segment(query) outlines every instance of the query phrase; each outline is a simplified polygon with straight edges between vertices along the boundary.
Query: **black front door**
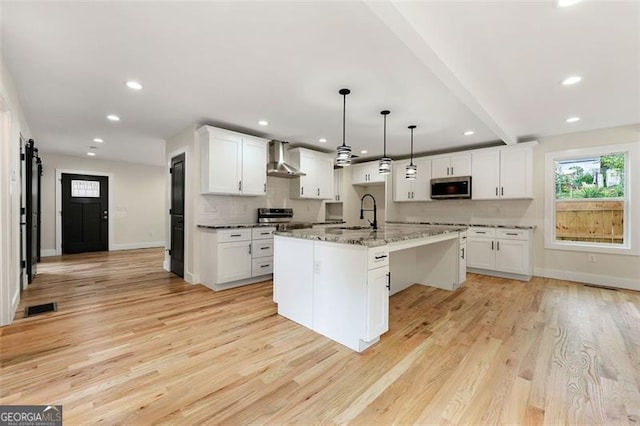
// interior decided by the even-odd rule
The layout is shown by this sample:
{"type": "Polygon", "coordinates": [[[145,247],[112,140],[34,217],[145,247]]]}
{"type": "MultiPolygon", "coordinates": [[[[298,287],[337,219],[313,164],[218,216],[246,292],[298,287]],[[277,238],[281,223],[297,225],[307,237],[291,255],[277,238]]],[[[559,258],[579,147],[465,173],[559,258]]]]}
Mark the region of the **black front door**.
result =
{"type": "Polygon", "coordinates": [[[171,263],[171,271],[180,277],[184,277],[184,203],[185,181],[185,155],[181,154],[171,159],[171,206],[170,210],[171,220],[171,243],[170,247],[171,263]]]}
{"type": "Polygon", "coordinates": [[[108,177],[102,176],[67,174],[62,174],[62,253],[65,254],[108,250],[108,177]]]}

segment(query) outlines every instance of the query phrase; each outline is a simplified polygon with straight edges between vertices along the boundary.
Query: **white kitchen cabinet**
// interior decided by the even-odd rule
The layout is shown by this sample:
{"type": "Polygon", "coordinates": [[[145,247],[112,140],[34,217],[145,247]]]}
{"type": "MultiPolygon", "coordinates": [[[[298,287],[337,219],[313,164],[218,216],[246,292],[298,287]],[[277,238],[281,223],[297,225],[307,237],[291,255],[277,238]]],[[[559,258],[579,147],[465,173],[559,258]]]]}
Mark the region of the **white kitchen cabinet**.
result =
{"type": "Polygon", "coordinates": [[[467,267],[473,270],[473,272],[486,273],[511,274],[505,276],[519,279],[529,280],[533,272],[532,251],[532,241],[530,229],[522,229],[476,227],[470,227],[468,231],[467,246],[467,267]]]}
{"type": "Polygon", "coordinates": [[[333,169],[334,183],[333,198],[326,202],[343,202],[343,184],[344,168],[333,169]]]}
{"type": "Polygon", "coordinates": [[[297,178],[291,179],[290,186],[290,194],[291,198],[317,199],[333,199],[333,155],[328,154],[303,148],[293,148],[289,150],[289,160],[291,165],[307,175],[297,178]]]}
{"type": "Polygon", "coordinates": [[[352,177],[352,185],[366,186],[383,185],[386,181],[386,175],[380,174],[378,169],[379,165],[379,161],[371,161],[369,162],[361,163],[350,166],[352,177]]]}
{"type": "Polygon", "coordinates": [[[242,280],[252,276],[251,240],[247,241],[243,241],[222,243],[218,244],[217,259],[217,269],[216,284],[222,284],[233,281],[242,280]]]}
{"type": "Polygon", "coordinates": [[[410,160],[403,160],[394,162],[393,169],[393,196],[395,202],[412,201],[430,201],[430,194],[431,164],[431,160],[427,158],[415,158],[414,163],[417,167],[417,174],[415,180],[407,180],[405,177],[405,167],[410,164],[410,160]]]}
{"type": "Polygon", "coordinates": [[[439,178],[457,176],[467,176],[472,174],[471,153],[459,153],[461,154],[443,156],[431,157],[432,167],[432,171],[431,178],[439,178]]]}
{"type": "Polygon", "coordinates": [[[255,196],[266,195],[267,140],[260,138],[209,126],[204,126],[197,130],[200,142],[201,172],[201,186],[200,193],[205,194],[217,194],[255,196]]]}
{"type": "Polygon", "coordinates": [[[472,199],[477,200],[500,199],[520,199],[533,198],[533,148],[529,145],[472,151],[472,168],[474,172],[472,176],[472,199]]]}
{"type": "Polygon", "coordinates": [[[459,265],[458,284],[462,284],[466,279],[467,257],[468,254],[467,249],[467,236],[466,232],[460,232],[459,237],[459,265]]]}
{"type": "Polygon", "coordinates": [[[388,330],[389,308],[390,272],[388,266],[373,269],[368,271],[367,281],[366,328],[365,340],[370,341],[377,338],[388,330]]]}

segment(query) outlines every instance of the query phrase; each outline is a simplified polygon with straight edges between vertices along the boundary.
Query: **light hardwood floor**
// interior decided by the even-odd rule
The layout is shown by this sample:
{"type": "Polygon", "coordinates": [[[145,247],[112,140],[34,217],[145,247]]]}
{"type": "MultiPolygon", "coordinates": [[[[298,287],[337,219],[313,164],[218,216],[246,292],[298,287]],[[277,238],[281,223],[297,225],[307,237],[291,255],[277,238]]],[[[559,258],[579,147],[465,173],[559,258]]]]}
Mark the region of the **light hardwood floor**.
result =
{"type": "Polygon", "coordinates": [[[390,329],[376,346],[359,355],[276,314],[271,281],[217,293],[204,287],[191,285],[161,270],[162,250],[148,250],[78,255],[45,259],[33,284],[23,294],[20,311],[29,305],[57,300],[59,311],[23,320],[21,311],[13,325],[0,328],[0,404],[62,404],[65,424],[168,424],[329,423],[378,424],[402,423],[487,424],[640,424],[640,293],[599,289],[557,280],[536,278],[526,283],[472,274],[462,288],[454,293],[416,285],[390,298],[390,329]]]}

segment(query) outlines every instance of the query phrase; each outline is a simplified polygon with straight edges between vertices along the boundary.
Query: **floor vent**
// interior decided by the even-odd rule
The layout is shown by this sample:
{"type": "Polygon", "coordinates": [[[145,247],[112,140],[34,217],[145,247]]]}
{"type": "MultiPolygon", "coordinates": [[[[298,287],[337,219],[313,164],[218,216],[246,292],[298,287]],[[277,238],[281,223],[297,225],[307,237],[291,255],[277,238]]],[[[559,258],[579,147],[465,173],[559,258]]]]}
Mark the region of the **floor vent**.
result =
{"type": "Polygon", "coordinates": [[[582,284],[586,287],[590,287],[594,288],[603,289],[609,290],[618,291],[618,288],[611,287],[607,286],[596,285],[590,284],[582,284]]]}
{"type": "Polygon", "coordinates": [[[29,317],[45,313],[57,311],[57,302],[50,302],[52,303],[47,303],[39,305],[30,306],[25,309],[24,318],[29,317]]]}

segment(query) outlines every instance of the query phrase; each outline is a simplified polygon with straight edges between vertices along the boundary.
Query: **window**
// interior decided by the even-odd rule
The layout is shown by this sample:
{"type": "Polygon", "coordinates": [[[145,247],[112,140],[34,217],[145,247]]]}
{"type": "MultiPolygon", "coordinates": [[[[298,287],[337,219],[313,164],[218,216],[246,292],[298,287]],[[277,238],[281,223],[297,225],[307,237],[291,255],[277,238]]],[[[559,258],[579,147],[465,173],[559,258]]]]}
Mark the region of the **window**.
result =
{"type": "Polygon", "coordinates": [[[81,197],[100,198],[100,181],[71,180],[71,197],[81,197]]]}
{"type": "Polygon", "coordinates": [[[638,223],[630,223],[630,219],[636,217],[630,213],[634,207],[631,202],[631,165],[636,161],[638,144],[622,145],[546,153],[546,169],[545,248],[601,252],[625,252],[635,255],[637,241],[632,241],[634,233],[637,234],[638,223]]]}

